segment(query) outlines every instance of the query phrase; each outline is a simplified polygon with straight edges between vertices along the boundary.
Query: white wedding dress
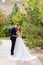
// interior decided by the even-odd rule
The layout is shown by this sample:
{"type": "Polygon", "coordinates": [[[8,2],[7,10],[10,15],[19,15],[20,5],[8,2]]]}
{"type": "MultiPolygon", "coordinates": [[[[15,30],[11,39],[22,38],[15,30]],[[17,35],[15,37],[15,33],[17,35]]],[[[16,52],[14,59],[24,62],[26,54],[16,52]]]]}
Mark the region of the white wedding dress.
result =
{"type": "Polygon", "coordinates": [[[27,49],[22,38],[19,36],[16,40],[14,52],[14,59],[17,60],[23,60],[27,61],[32,60],[38,58],[36,56],[32,56],[27,49]]]}
{"type": "MultiPolygon", "coordinates": [[[[14,57],[13,55],[12,60],[17,61],[26,61],[27,62],[28,61],[28,65],[38,65],[42,65],[38,58],[35,56],[34,56],[31,54],[30,53],[27,49],[22,38],[19,36],[16,40],[14,51],[14,57]]],[[[25,65],[23,64],[27,65],[27,64],[23,63],[22,65],[25,65]]],[[[18,63],[16,61],[17,65],[18,65],[18,63]]],[[[19,65],[20,64],[22,63],[19,63],[19,65]]]]}

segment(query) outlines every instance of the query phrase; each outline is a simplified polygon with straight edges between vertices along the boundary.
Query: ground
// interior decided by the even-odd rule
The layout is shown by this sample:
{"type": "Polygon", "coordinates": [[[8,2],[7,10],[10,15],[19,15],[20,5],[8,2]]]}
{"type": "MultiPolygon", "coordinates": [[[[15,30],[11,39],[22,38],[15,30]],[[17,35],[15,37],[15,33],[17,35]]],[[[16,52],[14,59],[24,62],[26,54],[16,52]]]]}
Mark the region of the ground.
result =
{"type": "MultiPolygon", "coordinates": [[[[10,45],[11,47],[9,40],[1,40],[0,44],[1,42],[0,47],[0,65],[18,65],[23,65],[23,61],[21,64],[20,63],[19,61],[18,64],[15,64],[17,63],[13,61],[9,59],[10,49],[10,45]]],[[[41,62],[42,64],[43,65],[43,50],[40,49],[40,48],[37,48],[33,49],[28,49],[31,54],[36,55],[41,62]]],[[[24,65],[30,65],[28,63],[24,62],[24,65]]]]}

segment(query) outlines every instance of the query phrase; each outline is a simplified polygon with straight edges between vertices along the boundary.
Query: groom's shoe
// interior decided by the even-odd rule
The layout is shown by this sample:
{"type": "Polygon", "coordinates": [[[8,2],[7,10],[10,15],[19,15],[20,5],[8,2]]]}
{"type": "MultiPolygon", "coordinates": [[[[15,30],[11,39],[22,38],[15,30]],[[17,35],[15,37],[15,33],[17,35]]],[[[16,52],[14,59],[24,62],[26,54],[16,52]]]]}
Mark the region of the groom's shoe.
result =
{"type": "Polygon", "coordinates": [[[13,55],[15,54],[10,54],[13,55]]]}
{"type": "Polygon", "coordinates": [[[14,56],[14,53],[11,53],[11,56],[14,56]]]}
{"type": "Polygon", "coordinates": [[[10,55],[13,57],[14,57],[14,55],[10,55]]]}
{"type": "Polygon", "coordinates": [[[11,53],[11,55],[14,55],[14,53],[11,53]]]}
{"type": "Polygon", "coordinates": [[[14,57],[14,55],[12,55],[8,58],[12,60],[14,57]]]}

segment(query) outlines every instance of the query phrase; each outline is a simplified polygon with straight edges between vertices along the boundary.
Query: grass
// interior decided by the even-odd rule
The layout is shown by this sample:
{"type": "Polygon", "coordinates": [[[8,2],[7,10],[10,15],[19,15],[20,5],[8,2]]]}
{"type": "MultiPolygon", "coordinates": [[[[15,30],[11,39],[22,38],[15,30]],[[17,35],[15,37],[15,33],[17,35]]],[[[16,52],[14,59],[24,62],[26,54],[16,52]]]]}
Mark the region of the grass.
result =
{"type": "Polygon", "coordinates": [[[8,37],[1,37],[0,40],[10,40],[10,38],[8,37]]]}

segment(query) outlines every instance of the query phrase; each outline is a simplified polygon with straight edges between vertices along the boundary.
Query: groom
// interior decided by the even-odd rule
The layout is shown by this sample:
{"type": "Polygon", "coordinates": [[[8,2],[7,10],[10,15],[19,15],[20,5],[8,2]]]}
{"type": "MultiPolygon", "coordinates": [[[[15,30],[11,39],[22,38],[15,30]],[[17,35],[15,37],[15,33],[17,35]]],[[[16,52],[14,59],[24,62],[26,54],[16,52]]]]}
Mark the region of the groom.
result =
{"type": "Polygon", "coordinates": [[[16,33],[19,26],[18,22],[14,28],[12,28],[10,38],[12,43],[11,48],[11,55],[14,55],[14,50],[16,39],[18,37],[16,33]]]}

